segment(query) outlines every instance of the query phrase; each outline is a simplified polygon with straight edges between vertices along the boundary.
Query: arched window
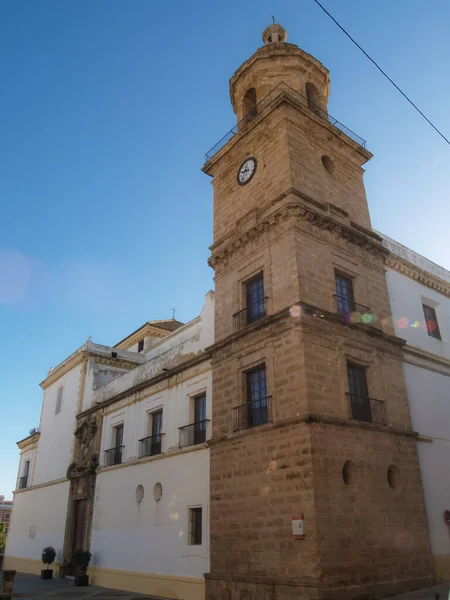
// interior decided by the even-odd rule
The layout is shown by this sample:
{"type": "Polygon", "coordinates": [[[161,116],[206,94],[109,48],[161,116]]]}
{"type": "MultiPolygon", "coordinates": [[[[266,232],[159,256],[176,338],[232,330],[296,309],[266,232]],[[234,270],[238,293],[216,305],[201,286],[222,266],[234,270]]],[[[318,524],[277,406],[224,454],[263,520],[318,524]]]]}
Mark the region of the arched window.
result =
{"type": "Polygon", "coordinates": [[[257,113],[257,109],[256,105],[257,103],[256,96],[256,92],[255,88],[251,88],[247,90],[244,96],[243,103],[243,115],[247,123],[255,117],[257,113]]]}
{"type": "Polygon", "coordinates": [[[319,108],[320,100],[320,96],[318,91],[315,85],[311,82],[307,82],[305,87],[306,89],[306,93],[308,108],[317,114],[321,115],[324,112],[319,108]]]}

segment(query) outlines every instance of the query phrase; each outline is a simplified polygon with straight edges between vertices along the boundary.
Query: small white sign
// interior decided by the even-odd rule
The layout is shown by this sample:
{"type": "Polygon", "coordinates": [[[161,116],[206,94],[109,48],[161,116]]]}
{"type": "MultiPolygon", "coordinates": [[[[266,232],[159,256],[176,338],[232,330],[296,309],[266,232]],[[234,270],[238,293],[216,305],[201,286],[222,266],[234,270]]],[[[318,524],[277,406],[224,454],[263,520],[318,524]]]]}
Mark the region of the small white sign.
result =
{"type": "Polygon", "coordinates": [[[304,523],[303,514],[299,514],[301,515],[297,515],[293,516],[292,521],[292,530],[293,538],[296,539],[303,539],[305,538],[304,531],[304,523]]]}

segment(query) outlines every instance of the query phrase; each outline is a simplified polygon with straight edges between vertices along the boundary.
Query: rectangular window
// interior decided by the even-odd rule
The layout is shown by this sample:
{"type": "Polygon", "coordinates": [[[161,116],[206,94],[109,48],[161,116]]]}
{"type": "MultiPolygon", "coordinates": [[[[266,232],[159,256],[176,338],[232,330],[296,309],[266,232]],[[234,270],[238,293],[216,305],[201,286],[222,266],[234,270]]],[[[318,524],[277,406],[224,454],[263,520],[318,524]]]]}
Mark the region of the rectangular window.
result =
{"type": "Polygon", "coordinates": [[[123,442],[123,434],[124,428],[123,424],[121,424],[113,428],[113,442],[115,447],[117,447],[122,446],[123,442]]]}
{"type": "Polygon", "coordinates": [[[144,348],[144,339],[143,339],[138,342],[138,352],[141,352],[144,348]]]}
{"type": "Polygon", "coordinates": [[[4,516],[4,521],[9,521],[10,519],[10,513],[5,513],[4,516]]]}
{"type": "Polygon", "coordinates": [[[112,443],[113,447],[105,451],[106,462],[106,466],[121,464],[122,460],[123,440],[124,425],[121,424],[114,427],[112,431],[112,443]]]}
{"type": "Polygon", "coordinates": [[[347,366],[348,371],[349,393],[351,412],[352,418],[360,421],[371,422],[372,420],[370,402],[368,391],[366,373],[366,368],[361,366],[350,363],[347,366]]]}
{"type": "Polygon", "coordinates": [[[206,394],[202,394],[194,398],[194,444],[204,443],[206,440],[206,427],[207,423],[206,418],[206,394]]]}
{"type": "Polygon", "coordinates": [[[55,415],[60,413],[61,411],[63,395],[63,386],[60,386],[57,391],[57,395],[55,409],[55,415]]]}
{"type": "Polygon", "coordinates": [[[257,275],[245,283],[246,301],[246,313],[247,323],[250,323],[259,319],[266,315],[263,273],[257,275]]]}
{"type": "Polygon", "coordinates": [[[250,427],[260,425],[268,422],[268,402],[266,380],[266,369],[264,364],[256,368],[246,372],[247,400],[247,410],[248,426],[250,427]]]}
{"type": "Polygon", "coordinates": [[[151,456],[156,455],[161,453],[162,447],[162,426],[163,412],[164,411],[161,410],[151,413],[151,435],[150,454],[151,456]]]}
{"type": "Polygon", "coordinates": [[[189,508],[189,528],[188,541],[189,545],[202,545],[202,507],[197,507],[195,508],[189,508]]]}
{"type": "Polygon", "coordinates": [[[23,489],[27,487],[28,482],[28,478],[30,465],[30,461],[28,460],[24,462],[23,470],[23,474],[19,479],[19,489],[23,489]]]}
{"type": "Polygon", "coordinates": [[[352,280],[350,278],[337,274],[336,275],[336,291],[337,309],[340,314],[349,314],[355,311],[355,306],[352,280]]]}
{"type": "Polygon", "coordinates": [[[441,336],[437,320],[435,308],[431,307],[427,305],[423,304],[423,309],[427,331],[428,335],[436,339],[441,340],[441,336]]]}

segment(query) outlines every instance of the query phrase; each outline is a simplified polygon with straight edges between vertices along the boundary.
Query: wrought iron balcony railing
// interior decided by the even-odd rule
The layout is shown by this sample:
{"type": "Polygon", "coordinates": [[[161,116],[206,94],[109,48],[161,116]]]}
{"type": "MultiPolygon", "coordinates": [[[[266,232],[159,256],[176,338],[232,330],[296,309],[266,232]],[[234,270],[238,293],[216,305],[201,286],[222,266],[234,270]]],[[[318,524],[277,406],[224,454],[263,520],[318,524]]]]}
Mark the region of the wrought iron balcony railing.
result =
{"type": "Polygon", "coordinates": [[[293,99],[308,108],[318,116],[333,125],[359,145],[366,149],[367,144],[365,140],[331,116],[325,111],[313,103],[305,96],[295,90],[285,83],[281,82],[272,90],[239,122],[212,148],[205,154],[205,163],[209,160],[230,141],[235,134],[245,128],[245,126],[257,116],[263,113],[272,103],[276,99],[283,94],[293,99]]]}
{"type": "Polygon", "coordinates": [[[234,431],[255,427],[272,421],[272,396],[266,396],[266,397],[251,401],[233,408],[233,421],[234,431]]]}
{"type": "Polygon", "coordinates": [[[23,489],[27,487],[28,478],[28,474],[24,476],[20,477],[18,483],[18,489],[23,489]]]}
{"type": "Polygon", "coordinates": [[[357,395],[348,391],[346,394],[349,400],[349,405],[350,417],[355,420],[385,425],[387,424],[386,414],[384,401],[364,396],[357,395]]]}
{"type": "Polygon", "coordinates": [[[163,432],[155,435],[146,437],[139,440],[139,458],[157,455],[162,453],[162,440],[163,432]]]}
{"type": "Polygon", "coordinates": [[[362,316],[367,315],[371,317],[366,320],[370,324],[372,312],[370,308],[364,305],[357,303],[353,300],[339,295],[334,295],[336,302],[337,312],[344,315],[349,315],[353,313],[358,313],[362,315],[362,316]]]}
{"type": "Polygon", "coordinates": [[[179,446],[183,447],[200,444],[206,442],[207,424],[210,419],[204,419],[185,426],[179,428],[179,446]]]}
{"type": "Polygon", "coordinates": [[[122,453],[124,446],[122,445],[106,450],[105,451],[105,466],[110,466],[114,465],[121,464],[122,460],[122,453]]]}
{"type": "Polygon", "coordinates": [[[241,330],[251,323],[256,321],[266,316],[267,314],[267,303],[268,297],[264,297],[264,298],[256,302],[233,314],[233,325],[234,333],[241,330]]]}

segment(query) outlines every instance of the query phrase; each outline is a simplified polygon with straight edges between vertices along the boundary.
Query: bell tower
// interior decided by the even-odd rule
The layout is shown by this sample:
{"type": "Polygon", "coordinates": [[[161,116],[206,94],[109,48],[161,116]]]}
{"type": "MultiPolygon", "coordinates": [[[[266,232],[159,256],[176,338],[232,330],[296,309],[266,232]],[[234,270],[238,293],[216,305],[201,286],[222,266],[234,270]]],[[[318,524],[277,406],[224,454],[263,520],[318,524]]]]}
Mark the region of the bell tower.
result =
{"type": "Polygon", "coordinates": [[[287,40],[287,31],[276,23],[263,31],[263,44],[230,79],[230,97],[238,123],[207,155],[203,171],[211,176],[214,189],[214,238],[209,261],[215,272],[215,342],[213,354],[213,428],[211,444],[211,572],[206,575],[206,600],[333,599],[386,594],[429,584],[433,578],[427,526],[415,436],[412,431],[402,365],[402,340],[394,336],[384,272],[385,250],[378,235],[372,231],[363,180],[363,165],[372,157],[363,140],[328,114],[329,72],[320,62],[287,40]],[[303,514],[304,537],[294,539],[292,519],[303,514]]]}

